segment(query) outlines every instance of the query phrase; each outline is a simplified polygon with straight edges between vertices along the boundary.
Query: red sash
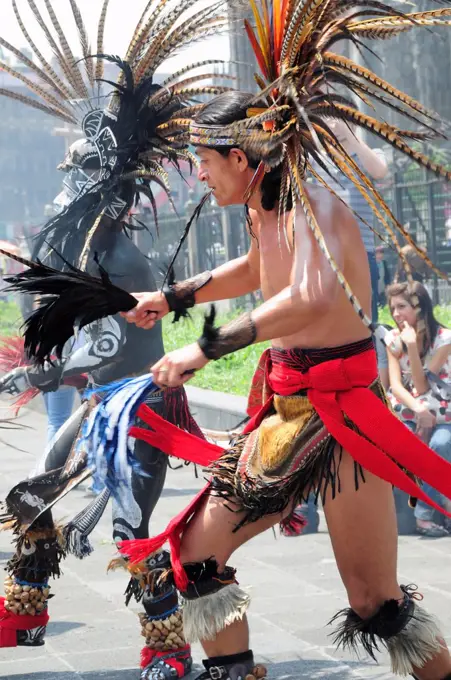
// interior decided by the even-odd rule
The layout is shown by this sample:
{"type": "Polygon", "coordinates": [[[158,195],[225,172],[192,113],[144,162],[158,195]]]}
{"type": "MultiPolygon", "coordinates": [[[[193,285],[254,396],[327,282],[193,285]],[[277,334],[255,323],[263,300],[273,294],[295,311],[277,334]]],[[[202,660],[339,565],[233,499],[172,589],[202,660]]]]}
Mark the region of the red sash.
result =
{"type": "MultiPolygon", "coordinates": [[[[451,499],[451,465],[428,447],[394,416],[388,408],[369,388],[378,376],[375,350],[369,350],[346,358],[329,360],[312,367],[305,374],[282,363],[272,365],[269,352],[264,352],[254,379],[249,408],[250,420],[244,432],[250,432],[258,426],[271,407],[274,393],[289,396],[301,390],[307,390],[308,398],[333,438],[365,469],[445,514],[451,516],[427,496],[399,466],[401,466],[451,499]],[[345,424],[345,415],[356,425],[362,434],[357,433],[345,424]]],[[[168,454],[205,466],[222,456],[222,449],[180,430],[157,415],[146,406],[141,406],[137,414],[154,429],[150,431],[135,427],[131,428],[130,435],[144,440],[168,454]]],[[[208,484],[187,508],[170,522],[165,532],[154,538],[121,542],[120,549],[133,562],[139,562],[168,541],[171,548],[171,558],[177,586],[183,591],[188,585],[186,574],[180,562],[181,537],[186,524],[203,501],[208,484]]]]}

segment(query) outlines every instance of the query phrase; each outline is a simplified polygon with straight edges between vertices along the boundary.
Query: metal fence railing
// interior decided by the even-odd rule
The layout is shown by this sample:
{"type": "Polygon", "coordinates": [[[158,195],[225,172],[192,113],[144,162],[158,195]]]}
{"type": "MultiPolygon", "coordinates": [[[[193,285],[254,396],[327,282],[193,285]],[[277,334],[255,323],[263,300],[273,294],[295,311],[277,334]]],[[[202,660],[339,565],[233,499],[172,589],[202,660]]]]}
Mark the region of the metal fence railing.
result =
{"type": "MultiPolygon", "coordinates": [[[[421,247],[425,249],[428,255],[441,271],[451,275],[451,184],[410,162],[401,164],[395,162],[389,179],[378,188],[397,219],[421,247]]],[[[429,288],[435,303],[449,304],[451,300],[451,291],[448,283],[431,274],[428,278],[429,288]]],[[[388,253],[386,258],[394,271],[398,265],[395,253],[388,253]]]]}

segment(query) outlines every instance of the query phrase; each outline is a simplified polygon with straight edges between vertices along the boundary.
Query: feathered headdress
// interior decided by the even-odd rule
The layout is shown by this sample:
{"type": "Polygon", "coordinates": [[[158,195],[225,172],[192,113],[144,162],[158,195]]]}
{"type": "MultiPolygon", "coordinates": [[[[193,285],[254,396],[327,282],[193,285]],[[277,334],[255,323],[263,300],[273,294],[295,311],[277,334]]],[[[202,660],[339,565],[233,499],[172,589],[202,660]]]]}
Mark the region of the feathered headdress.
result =
{"type": "Polygon", "coordinates": [[[260,9],[254,0],[249,0],[254,18],[255,28],[246,20],[245,28],[262,74],[255,77],[260,90],[247,110],[247,118],[225,126],[191,125],[191,142],[195,145],[211,147],[239,147],[260,163],[244,198],[245,203],[259,185],[265,173],[276,166],[280,167],[281,187],[279,206],[279,229],[284,221],[290,199],[302,206],[311,231],[335,272],[348,297],[368,327],[373,327],[331,255],[314,214],[303,181],[308,174],[325,184],[315,171],[315,163],[327,170],[325,156],[350,180],[354,183],[371,207],[399,253],[398,234],[402,236],[435,271],[440,274],[393,215],[386,203],[336,137],[329,122],[338,120],[368,131],[442,178],[451,179],[451,172],[412,147],[411,142],[442,135],[443,122],[438,115],[352,59],[334,53],[334,46],[340,41],[348,41],[360,51],[365,47],[361,40],[383,40],[418,27],[450,26],[451,7],[406,14],[375,0],[355,3],[342,0],[261,0],[260,9]],[[421,131],[404,130],[358,110],[354,102],[355,97],[369,106],[380,105],[386,106],[421,126],[421,131]]]}
{"type": "Polygon", "coordinates": [[[60,167],[68,171],[59,213],[44,226],[37,241],[35,256],[48,243],[74,264],[77,254],[85,259],[92,235],[103,217],[119,220],[124,218],[141,194],[148,198],[156,216],[156,207],[152,187],[153,182],[163,189],[171,200],[168,174],[163,165],[164,160],[178,167],[179,160],[193,161],[187,146],[190,117],[204,104],[192,100],[200,95],[220,93],[228,88],[208,84],[218,75],[206,72],[205,67],[223,62],[210,59],[185,67],[160,84],[155,83],[155,71],[180,48],[226,27],[225,3],[214,1],[192,12],[196,0],[143,0],[143,11],[124,58],[104,54],[104,39],[109,0],[102,0],[96,44],[93,50],[76,0],[64,0],[78,28],[79,43],[75,48],[69,45],[51,0],[43,0],[42,10],[36,0],[25,0],[37,24],[36,39],[31,37],[29,23],[25,25],[15,0],[11,0],[16,19],[34,56],[33,60],[0,37],[0,45],[10,51],[31,72],[29,76],[1,61],[0,69],[21,80],[30,92],[30,96],[0,88],[0,93],[81,128],[85,140],[75,144],[60,167]],[[121,71],[116,83],[103,80],[106,62],[114,63],[121,71]],[[37,47],[38,38],[43,36],[55,58],[51,64],[37,47]],[[111,91],[104,98],[101,87],[102,81],[111,91]]]}

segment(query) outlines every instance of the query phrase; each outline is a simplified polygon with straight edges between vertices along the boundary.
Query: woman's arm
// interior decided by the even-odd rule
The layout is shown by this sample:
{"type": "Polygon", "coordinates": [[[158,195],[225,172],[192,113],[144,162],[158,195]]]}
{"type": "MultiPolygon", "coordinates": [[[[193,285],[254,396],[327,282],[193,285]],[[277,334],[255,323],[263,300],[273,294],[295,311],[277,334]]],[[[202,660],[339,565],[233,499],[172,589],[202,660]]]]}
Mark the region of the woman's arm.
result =
{"type": "Polygon", "coordinates": [[[417,342],[407,344],[407,350],[410,363],[413,384],[418,394],[421,395],[429,391],[430,386],[425,374],[422,360],[419,353],[417,342]]]}
{"type": "Polygon", "coordinates": [[[438,374],[446,362],[451,352],[451,344],[448,344],[439,348],[433,355],[428,363],[427,368],[433,373],[438,374]]]}
{"type": "Polygon", "coordinates": [[[436,422],[435,416],[428,410],[426,406],[413,397],[409,392],[402,384],[400,364],[397,358],[388,350],[388,357],[390,385],[393,395],[403,404],[415,413],[417,427],[416,432],[419,437],[427,442],[430,431],[435,426],[436,422]]]}
{"type": "Polygon", "coordinates": [[[414,412],[417,408],[417,404],[416,400],[402,384],[402,379],[400,365],[398,359],[388,349],[387,353],[388,357],[389,383],[392,392],[396,399],[414,412]]]}

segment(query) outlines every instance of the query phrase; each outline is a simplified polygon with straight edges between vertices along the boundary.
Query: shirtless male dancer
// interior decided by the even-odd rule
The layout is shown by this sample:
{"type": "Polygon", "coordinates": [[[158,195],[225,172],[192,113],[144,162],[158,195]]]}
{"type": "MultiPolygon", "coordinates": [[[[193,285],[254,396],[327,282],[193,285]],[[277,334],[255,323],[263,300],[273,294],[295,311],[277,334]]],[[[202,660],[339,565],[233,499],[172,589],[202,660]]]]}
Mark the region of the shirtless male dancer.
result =
{"type": "MultiPolygon", "coordinates": [[[[184,620],[186,636],[199,638],[206,653],[204,680],[263,677],[262,667],[254,667],[245,612],[250,601],[238,586],[228,560],[239,546],[281,520],[312,488],[321,496],[337,565],[348,595],[350,608],[339,613],[335,642],[352,648],[360,642],[373,657],[380,646],[388,648],[394,673],[424,680],[451,680],[451,658],[435,620],[418,604],[414,587],[397,584],[397,528],[392,482],[419,498],[423,493],[404,469],[441,487],[449,498],[451,491],[451,467],[440,461],[389,412],[378,377],[376,357],[370,332],[371,290],[368,262],[355,217],[328,189],[303,182],[311,160],[317,161],[324,150],[338,167],[370,196],[379,217],[389,214],[380,196],[369,187],[328,125],[328,119],[341,118],[371,130],[412,156],[404,131],[363,115],[332,87],[337,81],[359,92],[367,92],[366,70],[329,51],[335,39],[374,32],[399,22],[408,29],[413,27],[411,17],[386,14],[373,20],[341,17],[337,4],[323,1],[302,4],[287,3],[279,26],[258,16],[260,29],[275,32],[263,40],[251,35],[264,77],[258,84],[265,88],[261,99],[238,91],[223,93],[207,105],[191,124],[191,141],[200,160],[198,178],[210,188],[219,206],[246,204],[249,209],[252,239],[248,254],[214,269],[207,283],[198,288],[190,281],[176,284],[177,297],[192,302],[193,290],[196,304],[237,297],[261,288],[265,303],[219,329],[207,322],[200,341],[166,355],[150,369],[158,386],[181,386],[209,362],[253,343],[270,340],[272,346],[253,383],[261,388],[261,410],[256,409],[255,389],[251,393],[252,419],[243,436],[211,466],[211,481],[205,492],[160,536],[171,539],[173,576],[186,601],[184,620]]],[[[140,304],[124,317],[147,330],[170,311],[165,294],[136,293],[140,304]]],[[[125,542],[120,549],[133,560],[138,542],[125,542]]],[[[268,2],[269,14],[275,19],[276,3],[268,2]]],[[[438,171],[430,161],[417,155],[417,160],[438,171]]],[[[395,107],[402,97],[392,94],[395,107]]],[[[149,542],[154,550],[159,537],[149,542]]]]}

